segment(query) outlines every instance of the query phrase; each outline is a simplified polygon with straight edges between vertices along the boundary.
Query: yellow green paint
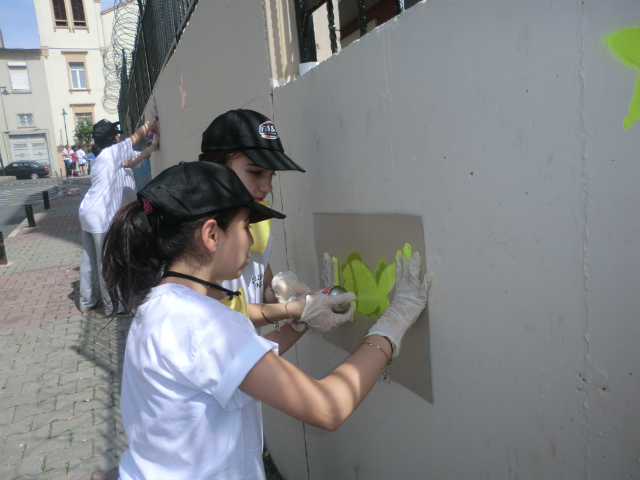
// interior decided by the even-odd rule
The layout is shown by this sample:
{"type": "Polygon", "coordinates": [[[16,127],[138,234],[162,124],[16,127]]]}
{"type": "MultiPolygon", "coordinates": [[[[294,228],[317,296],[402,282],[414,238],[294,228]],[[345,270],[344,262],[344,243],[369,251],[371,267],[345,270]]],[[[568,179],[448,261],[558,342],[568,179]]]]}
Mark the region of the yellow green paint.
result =
{"type": "MultiPolygon", "coordinates": [[[[611,35],[605,37],[604,41],[608,46],[612,50],[619,56],[624,63],[634,68],[640,69],[640,27],[634,27],[625,29],[611,35]]],[[[633,96],[629,108],[628,113],[623,121],[623,129],[626,130],[640,117],[640,76],[634,88],[633,96]]]]}
{"type": "MultiPolygon", "coordinates": [[[[385,260],[380,261],[373,274],[363,261],[359,253],[355,252],[347,256],[344,266],[340,269],[339,262],[336,257],[332,257],[335,277],[334,284],[341,285],[348,291],[356,294],[356,312],[371,317],[380,315],[390,304],[388,296],[396,281],[395,262],[389,265],[385,260]],[[344,281],[340,283],[340,271],[344,281]]],[[[410,258],[412,254],[411,244],[406,243],[398,253],[410,258]]]]}

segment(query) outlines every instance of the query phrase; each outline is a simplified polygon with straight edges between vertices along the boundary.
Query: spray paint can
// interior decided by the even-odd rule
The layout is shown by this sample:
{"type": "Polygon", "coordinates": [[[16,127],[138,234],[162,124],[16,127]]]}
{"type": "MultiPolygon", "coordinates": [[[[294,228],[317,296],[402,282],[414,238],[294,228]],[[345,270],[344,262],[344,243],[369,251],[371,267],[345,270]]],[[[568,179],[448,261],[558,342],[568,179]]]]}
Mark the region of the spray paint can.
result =
{"type": "MultiPolygon", "coordinates": [[[[307,295],[311,295],[324,294],[332,296],[338,295],[348,292],[344,288],[338,285],[333,285],[325,288],[296,296],[295,299],[304,299],[307,295]]],[[[345,303],[337,304],[332,307],[332,312],[339,314],[344,314],[349,310],[350,306],[350,301],[345,303]]]]}

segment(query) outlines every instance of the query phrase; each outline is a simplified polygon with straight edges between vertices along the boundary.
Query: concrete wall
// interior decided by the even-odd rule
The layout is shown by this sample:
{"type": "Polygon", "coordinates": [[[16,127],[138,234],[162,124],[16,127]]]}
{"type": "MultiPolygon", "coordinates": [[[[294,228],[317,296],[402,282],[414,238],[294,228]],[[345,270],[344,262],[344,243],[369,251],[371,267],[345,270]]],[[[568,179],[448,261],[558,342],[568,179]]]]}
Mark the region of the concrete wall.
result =
{"type": "MultiPolygon", "coordinates": [[[[285,479],[303,479],[631,478],[640,475],[639,348],[640,227],[638,221],[640,172],[637,162],[639,124],[624,132],[621,128],[639,73],[615,60],[601,40],[605,35],[639,24],[637,2],[629,0],[554,2],[506,1],[468,2],[432,1],[417,5],[296,80],[271,91],[264,11],[259,1],[230,2],[201,2],[178,48],[161,77],[155,93],[162,130],[162,151],[155,155],[154,173],[178,161],[196,159],[201,133],[212,118],[230,108],[251,107],[273,117],[288,154],[307,170],[306,174],[283,172],[274,183],[275,203],[288,215],[283,230],[275,226],[276,241],[271,261],[274,271],[289,269],[316,287],[318,274],[313,236],[312,212],[407,213],[423,216],[428,268],[435,273],[429,305],[434,403],[430,404],[396,384],[378,384],[352,417],[335,433],[325,433],[264,406],[264,423],[269,448],[285,479]],[[186,93],[185,113],[181,106],[180,86],[186,93]]],[[[286,357],[318,378],[330,372],[348,355],[316,335],[306,335],[286,357]]]]}
{"type": "Polygon", "coordinates": [[[0,124],[3,138],[0,142],[0,151],[5,166],[12,162],[21,159],[14,159],[12,155],[9,136],[26,135],[45,135],[48,147],[50,164],[58,173],[60,168],[65,166],[59,164],[55,140],[55,134],[50,107],[49,94],[41,50],[0,49],[0,86],[5,86],[9,94],[2,96],[3,113],[0,117],[0,124]],[[9,69],[7,62],[11,61],[16,62],[26,62],[31,90],[28,92],[13,92],[9,69]],[[33,114],[35,127],[19,127],[18,120],[18,114],[33,114]]]}

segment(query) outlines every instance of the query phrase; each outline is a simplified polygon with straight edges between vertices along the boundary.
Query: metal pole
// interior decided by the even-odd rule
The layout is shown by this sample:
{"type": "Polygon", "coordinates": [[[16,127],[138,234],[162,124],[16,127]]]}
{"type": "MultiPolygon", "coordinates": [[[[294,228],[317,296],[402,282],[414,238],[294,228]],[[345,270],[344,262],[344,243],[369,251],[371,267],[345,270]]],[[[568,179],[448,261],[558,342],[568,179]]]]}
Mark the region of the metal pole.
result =
{"type": "Polygon", "coordinates": [[[327,0],[326,4],[328,17],[328,22],[331,47],[332,54],[337,54],[338,50],[336,32],[334,12],[333,0],[327,0]]]}
{"type": "MultiPolygon", "coordinates": [[[[6,111],[4,103],[4,95],[8,93],[5,87],[0,87],[1,91],[0,95],[2,102],[2,106],[5,123],[5,131],[2,132],[3,138],[3,143],[5,147],[5,151],[8,159],[9,157],[9,153],[8,148],[6,142],[6,134],[9,130],[6,115],[6,111]]],[[[2,156],[0,156],[0,166],[4,171],[4,166],[2,156]]]]}
{"type": "Polygon", "coordinates": [[[44,205],[44,210],[48,210],[50,209],[49,194],[46,190],[42,192],[42,193],[44,205]]]}
{"type": "Polygon", "coordinates": [[[405,9],[404,4],[404,0],[394,0],[395,6],[395,11],[396,15],[398,15],[404,12],[405,9]]]}
{"type": "Polygon", "coordinates": [[[358,0],[358,14],[360,34],[360,37],[364,36],[367,32],[366,9],[365,0],[358,0]]]}
{"type": "Polygon", "coordinates": [[[66,145],[69,145],[67,130],[66,123],[66,116],[67,114],[63,107],[63,109],[62,113],[65,130],[66,145]]]}
{"type": "Polygon", "coordinates": [[[0,265],[6,265],[8,264],[4,242],[3,234],[0,230],[0,265]]]}
{"type": "Polygon", "coordinates": [[[25,205],[25,210],[28,222],[28,226],[31,228],[36,227],[36,222],[34,217],[33,208],[31,204],[27,205],[25,205]]]}

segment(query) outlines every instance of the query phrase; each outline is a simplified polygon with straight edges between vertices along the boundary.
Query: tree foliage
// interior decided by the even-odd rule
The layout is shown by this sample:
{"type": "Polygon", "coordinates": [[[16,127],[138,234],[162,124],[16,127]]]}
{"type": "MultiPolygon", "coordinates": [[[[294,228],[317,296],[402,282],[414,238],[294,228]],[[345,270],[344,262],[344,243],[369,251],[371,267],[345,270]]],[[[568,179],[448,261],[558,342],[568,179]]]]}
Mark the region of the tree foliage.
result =
{"type": "Polygon", "coordinates": [[[74,136],[78,144],[88,145],[91,143],[92,137],[93,127],[94,125],[91,118],[79,118],[77,121],[76,128],[74,132],[74,136]]]}

